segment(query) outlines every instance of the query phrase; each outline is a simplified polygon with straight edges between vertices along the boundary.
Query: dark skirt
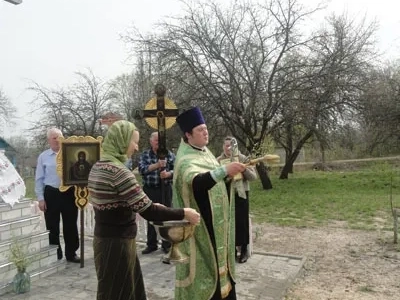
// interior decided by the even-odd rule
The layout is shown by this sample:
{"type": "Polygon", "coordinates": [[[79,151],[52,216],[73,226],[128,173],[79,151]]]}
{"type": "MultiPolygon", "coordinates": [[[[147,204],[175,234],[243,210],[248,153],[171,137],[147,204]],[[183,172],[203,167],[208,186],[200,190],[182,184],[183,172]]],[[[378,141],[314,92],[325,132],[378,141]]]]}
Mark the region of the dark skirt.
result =
{"type": "Polygon", "coordinates": [[[94,260],[98,282],[97,291],[97,300],[146,300],[146,296],[142,274],[139,261],[136,252],[136,239],[104,238],[95,237],[93,241],[94,260]]]}
{"type": "Polygon", "coordinates": [[[238,193],[235,193],[235,245],[237,246],[248,245],[249,243],[249,201],[248,202],[249,193],[250,192],[246,191],[246,199],[239,197],[238,193]]]}

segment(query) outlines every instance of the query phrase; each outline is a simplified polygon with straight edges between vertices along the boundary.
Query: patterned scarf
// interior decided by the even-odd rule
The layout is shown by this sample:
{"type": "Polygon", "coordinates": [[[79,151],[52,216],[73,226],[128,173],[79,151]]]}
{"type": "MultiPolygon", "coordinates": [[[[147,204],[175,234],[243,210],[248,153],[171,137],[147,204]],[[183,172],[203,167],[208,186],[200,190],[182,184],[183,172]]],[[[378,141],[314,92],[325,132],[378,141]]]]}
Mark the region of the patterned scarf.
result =
{"type": "Polygon", "coordinates": [[[128,121],[122,120],[114,123],[110,126],[103,141],[102,145],[102,149],[101,160],[108,160],[113,162],[117,164],[123,164],[128,160],[126,153],[132,137],[133,132],[136,130],[136,126],[132,123],[128,121]]]}

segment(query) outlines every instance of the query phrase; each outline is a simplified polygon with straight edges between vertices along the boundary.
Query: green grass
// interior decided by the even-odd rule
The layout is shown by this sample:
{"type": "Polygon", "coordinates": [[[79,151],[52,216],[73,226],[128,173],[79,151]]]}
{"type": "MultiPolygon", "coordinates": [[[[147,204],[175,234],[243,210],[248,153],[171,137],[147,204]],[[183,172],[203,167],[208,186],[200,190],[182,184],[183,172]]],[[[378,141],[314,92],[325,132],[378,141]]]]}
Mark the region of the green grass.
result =
{"type": "Polygon", "coordinates": [[[304,226],[321,226],[334,223],[351,228],[369,229],[380,228],[392,228],[392,219],[390,207],[390,189],[391,177],[393,177],[392,192],[394,203],[400,206],[400,180],[398,170],[383,163],[377,163],[365,169],[354,171],[337,171],[333,172],[307,171],[291,174],[289,180],[279,180],[276,174],[271,175],[273,190],[263,190],[260,181],[252,182],[250,194],[250,207],[251,213],[257,223],[266,222],[281,225],[304,226]]]}

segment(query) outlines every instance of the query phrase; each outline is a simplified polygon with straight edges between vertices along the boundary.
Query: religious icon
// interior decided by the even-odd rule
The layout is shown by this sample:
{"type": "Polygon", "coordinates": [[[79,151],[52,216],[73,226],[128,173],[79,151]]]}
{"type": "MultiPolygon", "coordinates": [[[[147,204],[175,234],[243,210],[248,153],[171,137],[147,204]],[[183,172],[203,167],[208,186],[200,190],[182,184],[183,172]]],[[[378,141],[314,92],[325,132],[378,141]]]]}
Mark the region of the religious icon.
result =
{"type": "Polygon", "coordinates": [[[58,162],[58,166],[57,167],[62,179],[60,190],[63,186],[66,190],[70,186],[74,185],[83,186],[87,186],[88,178],[90,170],[93,164],[100,159],[100,147],[101,137],[97,139],[89,136],[73,136],[67,139],[61,139],[61,144],[60,151],[57,158],[58,162]]]}
{"type": "Polygon", "coordinates": [[[78,180],[87,180],[89,175],[89,173],[92,165],[93,164],[88,161],[89,157],[87,158],[87,151],[86,151],[82,149],[78,151],[77,158],[76,162],[71,165],[69,169],[69,179],[73,181],[78,180]]]}

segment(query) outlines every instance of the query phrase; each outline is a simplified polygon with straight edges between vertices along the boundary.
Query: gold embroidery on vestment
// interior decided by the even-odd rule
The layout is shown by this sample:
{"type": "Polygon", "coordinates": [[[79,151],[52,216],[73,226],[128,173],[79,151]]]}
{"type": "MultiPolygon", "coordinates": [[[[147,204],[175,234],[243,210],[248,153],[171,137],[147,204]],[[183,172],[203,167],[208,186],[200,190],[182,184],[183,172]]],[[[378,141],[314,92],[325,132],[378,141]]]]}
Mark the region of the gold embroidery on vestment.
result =
{"type": "Polygon", "coordinates": [[[222,287],[221,288],[221,295],[222,299],[226,298],[229,294],[232,289],[232,286],[230,281],[228,281],[228,283],[222,287]]]}
{"type": "Polygon", "coordinates": [[[226,275],[227,273],[227,269],[224,265],[223,267],[220,267],[219,270],[219,274],[221,277],[226,275]]]}

